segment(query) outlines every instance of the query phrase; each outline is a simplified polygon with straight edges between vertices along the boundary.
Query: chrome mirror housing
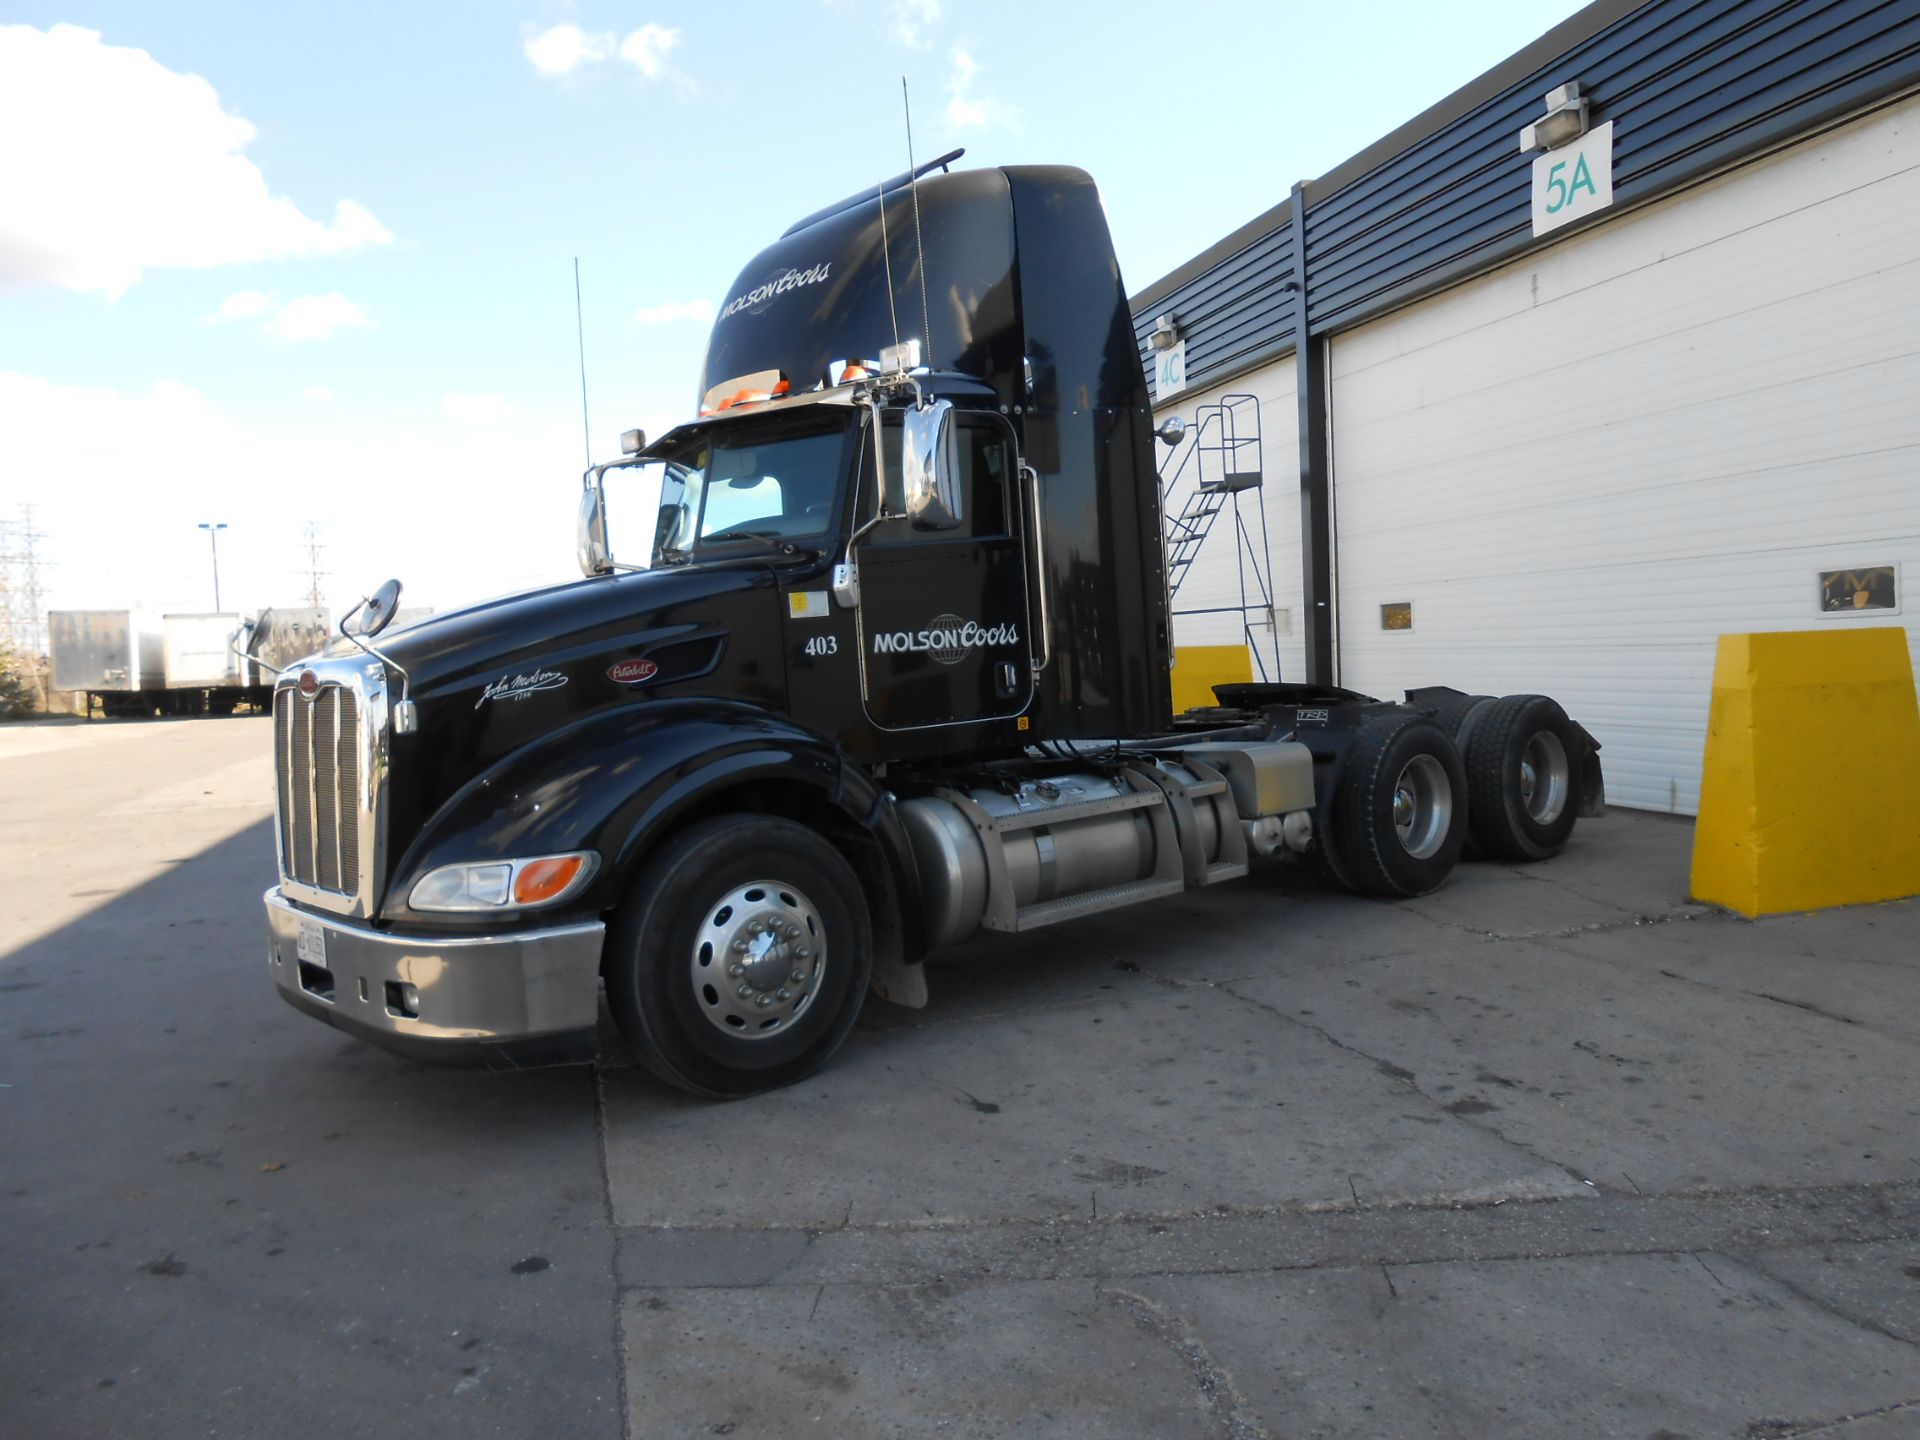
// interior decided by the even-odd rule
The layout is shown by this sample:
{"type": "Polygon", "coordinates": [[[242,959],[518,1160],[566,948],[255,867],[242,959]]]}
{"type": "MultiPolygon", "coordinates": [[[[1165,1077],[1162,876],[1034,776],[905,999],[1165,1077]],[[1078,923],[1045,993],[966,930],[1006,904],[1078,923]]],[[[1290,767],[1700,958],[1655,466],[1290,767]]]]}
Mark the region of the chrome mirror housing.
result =
{"type": "Polygon", "coordinates": [[[577,555],[582,574],[589,578],[612,572],[613,564],[607,537],[606,517],[603,494],[595,476],[585,484],[579,508],[577,530],[577,555]]]}
{"type": "Polygon", "coordinates": [[[1184,437],[1188,428],[1187,421],[1175,415],[1163,421],[1154,432],[1158,439],[1171,446],[1177,446],[1184,437]]]}
{"type": "Polygon", "coordinates": [[[351,637],[369,638],[377,635],[391,623],[397,613],[402,583],[395,577],[381,585],[370,598],[365,599],[344,617],[341,623],[342,632],[351,637]]]}
{"type": "Polygon", "coordinates": [[[907,410],[902,419],[902,491],[907,515],[914,530],[943,531],[958,528],[964,521],[964,503],[958,452],[958,432],[951,403],[943,400],[907,410]]]}

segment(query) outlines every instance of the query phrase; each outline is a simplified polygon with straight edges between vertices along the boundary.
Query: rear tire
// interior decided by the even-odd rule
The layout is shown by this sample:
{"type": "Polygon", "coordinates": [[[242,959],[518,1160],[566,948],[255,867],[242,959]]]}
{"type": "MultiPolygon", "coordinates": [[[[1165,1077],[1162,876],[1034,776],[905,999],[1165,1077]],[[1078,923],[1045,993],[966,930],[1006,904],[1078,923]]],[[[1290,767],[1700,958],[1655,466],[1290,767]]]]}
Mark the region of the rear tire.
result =
{"type": "Polygon", "coordinates": [[[1574,827],[1582,793],[1584,750],[1580,736],[1560,705],[1547,696],[1522,694],[1502,697],[1477,718],[1467,748],[1469,813],[1474,841],[1486,855],[1508,861],[1527,862],[1548,859],[1562,850],[1574,827]]]}
{"type": "Polygon", "coordinates": [[[867,902],[853,867],[825,838],[796,822],[759,815],[728,815],[702,821],[672,836],[645,868],[610,929],[606,965],[607,994],[616,1022],[644,1065],[665,1082],[691,1094],[721,1098],[743,1096],[791,1084],[820,1068],[844,1042],[863,1004],[871,976],[872,938],[867,902]]]}
{"type": "MultiPolygon", "coordinates": [[[[1454,742],[1464,762],[1470,751],[1471,737],[1486,709],[1494,703],[1495,697],[1483,695],[1471,695],[1452,698],[1439,702],[1432,719],[1454,742]]],[[[1469,822],[1466,839],[1462,852],[1463,857],[1471,860],[1484,858],[1484,853],[1474,836],[1469,806],[1469,822]]],[[[1463,804],[1469,797],[1463,796],[1463,804]]]]}
{"type": "Polygon", "coordinates": [[[1466,835],[1466,778],[1460,755],[1448,735],[1435,723],[1417,715],[1390,713],[1368,719],[1347,758],[1334,799],[1339,868],[1352,888],[1369,895],[1406,898],[1431,892],[1447,879],[1458,860],[1466,835]]]}

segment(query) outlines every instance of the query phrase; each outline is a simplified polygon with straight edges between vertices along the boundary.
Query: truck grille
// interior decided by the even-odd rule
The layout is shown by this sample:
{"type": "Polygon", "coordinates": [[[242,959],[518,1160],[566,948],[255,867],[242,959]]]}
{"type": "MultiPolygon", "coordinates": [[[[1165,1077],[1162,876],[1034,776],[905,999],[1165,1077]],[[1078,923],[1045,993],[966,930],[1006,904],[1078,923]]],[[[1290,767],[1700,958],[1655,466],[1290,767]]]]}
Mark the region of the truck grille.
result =
{"type": "Polygon", "coordinates": [[[339,684],[324,684],[310,701],[288,686],[277,690],[274,704],[276,773],[283,877],[342,895],[358,894],[361,884],[361,715],[356,693],[339,684]]]}

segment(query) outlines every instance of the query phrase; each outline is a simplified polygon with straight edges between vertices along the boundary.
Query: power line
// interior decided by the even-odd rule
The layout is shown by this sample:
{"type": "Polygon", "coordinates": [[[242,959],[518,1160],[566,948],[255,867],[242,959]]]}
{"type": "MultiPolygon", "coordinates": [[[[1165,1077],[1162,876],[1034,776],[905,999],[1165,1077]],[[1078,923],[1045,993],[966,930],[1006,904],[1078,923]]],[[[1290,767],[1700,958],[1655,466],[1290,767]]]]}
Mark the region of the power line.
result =
{"type": "Polygon", "coordinates": [[[321,557],[326,547],[320,542],[321,522],[309,521],[302,526],[307,555],[308,603],[310,607],[324,611],[326,607],[324,579],[330,572],[321,569],[321,557]]]}
{"type": "Polygon", "coordinates": [[[17,520],[0,521],[0,644],[21,656],[38,657],[46,652],[46,634],[40,568],[39,542],[47,537],[36,527],[35,505],[21,504],[17,520]]]}

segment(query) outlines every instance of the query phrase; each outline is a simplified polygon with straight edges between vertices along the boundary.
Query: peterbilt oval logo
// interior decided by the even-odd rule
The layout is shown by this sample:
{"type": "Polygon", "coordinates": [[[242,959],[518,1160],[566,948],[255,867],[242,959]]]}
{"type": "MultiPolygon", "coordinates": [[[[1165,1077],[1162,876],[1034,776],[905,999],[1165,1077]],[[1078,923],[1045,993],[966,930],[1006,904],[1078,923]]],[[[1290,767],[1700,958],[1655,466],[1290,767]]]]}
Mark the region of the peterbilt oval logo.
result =
{"type": "Polygon", "coordinates": [[[607,672],[608,678],[616,683],[627,685],[636,685],[652,679],[659,671],[656,662],[644,658],[621,661],[610,667],[607,672]]]}
{"type": "Polygon", "coordinates": [[[303,696],[310,697],[315,695],[319,687],[318,675],[313,670],[305,670],[300,676],[298,682],[298,689],[303,696]]]}

